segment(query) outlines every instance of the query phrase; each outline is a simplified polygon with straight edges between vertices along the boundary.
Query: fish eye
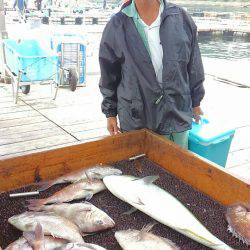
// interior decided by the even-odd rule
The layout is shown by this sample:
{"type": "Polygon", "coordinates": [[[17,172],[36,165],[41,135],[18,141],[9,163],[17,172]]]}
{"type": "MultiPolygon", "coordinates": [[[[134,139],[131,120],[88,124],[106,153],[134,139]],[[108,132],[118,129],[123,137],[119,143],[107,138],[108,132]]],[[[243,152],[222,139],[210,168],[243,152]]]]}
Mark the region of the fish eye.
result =
{"type": "Polygon", "coordinates": [[[98,220],[97,219],[96,224],[101,225],[103,225],[104,224],[102,220],[98,220]]]}

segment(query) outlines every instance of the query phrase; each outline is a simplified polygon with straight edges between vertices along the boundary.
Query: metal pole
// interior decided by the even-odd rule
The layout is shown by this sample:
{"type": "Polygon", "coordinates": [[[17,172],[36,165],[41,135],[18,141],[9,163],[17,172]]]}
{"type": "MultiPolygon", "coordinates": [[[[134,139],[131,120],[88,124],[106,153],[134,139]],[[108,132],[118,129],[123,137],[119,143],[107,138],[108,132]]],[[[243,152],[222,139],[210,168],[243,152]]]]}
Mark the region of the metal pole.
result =
{"type": "Polygon", "coordinates": [[[0,0],[0,70],[1,76],[0,78],[4,78],[5,77],[4,62],[4,56],[3,43],[3,39],[6,39],[8,35],[7,34],[5,22],[5,16],[4,5],[4,1],[2,0],[0,0]]]}

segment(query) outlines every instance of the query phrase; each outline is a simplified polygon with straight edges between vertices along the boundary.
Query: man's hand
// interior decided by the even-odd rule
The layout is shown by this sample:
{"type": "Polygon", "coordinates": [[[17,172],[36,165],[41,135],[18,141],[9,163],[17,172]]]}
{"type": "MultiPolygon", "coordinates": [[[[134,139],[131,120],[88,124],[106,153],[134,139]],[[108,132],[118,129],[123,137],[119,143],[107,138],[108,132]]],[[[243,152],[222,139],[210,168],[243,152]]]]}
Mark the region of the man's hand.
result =
{"type": "Polygon", "coordinates": [[[198,124],[201,119],[201,116],[204,114],[200,106],[196,107],[194,107],[193,110],[193,116],[195,120],[196,124],[197,122],[198,124]]]}
{"type": "Polygon", "coordinates": [[[116,134],[120,133],[120,129],[117,124],[117,118],[115,117],[111,117],[107,118],[107,128],[111,136],[112,135],[118,135],[116,134]]]}

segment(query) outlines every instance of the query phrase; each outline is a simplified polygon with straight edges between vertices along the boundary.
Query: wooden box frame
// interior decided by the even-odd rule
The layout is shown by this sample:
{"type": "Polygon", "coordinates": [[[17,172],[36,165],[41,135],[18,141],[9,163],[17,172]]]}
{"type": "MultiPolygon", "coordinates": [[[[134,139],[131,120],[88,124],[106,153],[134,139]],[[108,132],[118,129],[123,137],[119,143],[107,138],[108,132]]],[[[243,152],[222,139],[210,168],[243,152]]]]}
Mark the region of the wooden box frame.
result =
{"type": "Polygon", "coordinates": [[[43,180],[52,179],[71,171],[89,166],[94,164],[116,162],[134,156],[145,153],[149,159],[200,191],[208,195],[222,204],[226,205],[238,202],[250,202],[250,182],[245,180],[241,180],[230,174],[224,169],[195,155],[192,153],[182,149],[178,146],[156,134],[144,129],[105,138],[97,141],[79,144],[42,152],[11,158],[0,159],[0,192],[6,191],[30,184],[41,178],[43,180]]]}

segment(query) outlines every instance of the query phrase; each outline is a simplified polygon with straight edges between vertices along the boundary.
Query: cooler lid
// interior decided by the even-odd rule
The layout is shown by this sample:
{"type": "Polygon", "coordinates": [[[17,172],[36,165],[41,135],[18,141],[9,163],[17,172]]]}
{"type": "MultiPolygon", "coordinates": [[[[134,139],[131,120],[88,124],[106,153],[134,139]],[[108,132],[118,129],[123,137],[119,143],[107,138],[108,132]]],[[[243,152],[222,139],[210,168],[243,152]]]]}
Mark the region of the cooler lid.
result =
{"type": "Polygon", "coordinates": [[[216,142],[225,140],[234,135],[235,131],[234,129],[229,129],[224,127],[217,123],[208,121],[207,119],[202,118],[201,122],[198,124],[194,122],[193,123],[192,130],[190,131],[189,138],[190,140],[206,144],[216,143],[216,142]]]}

